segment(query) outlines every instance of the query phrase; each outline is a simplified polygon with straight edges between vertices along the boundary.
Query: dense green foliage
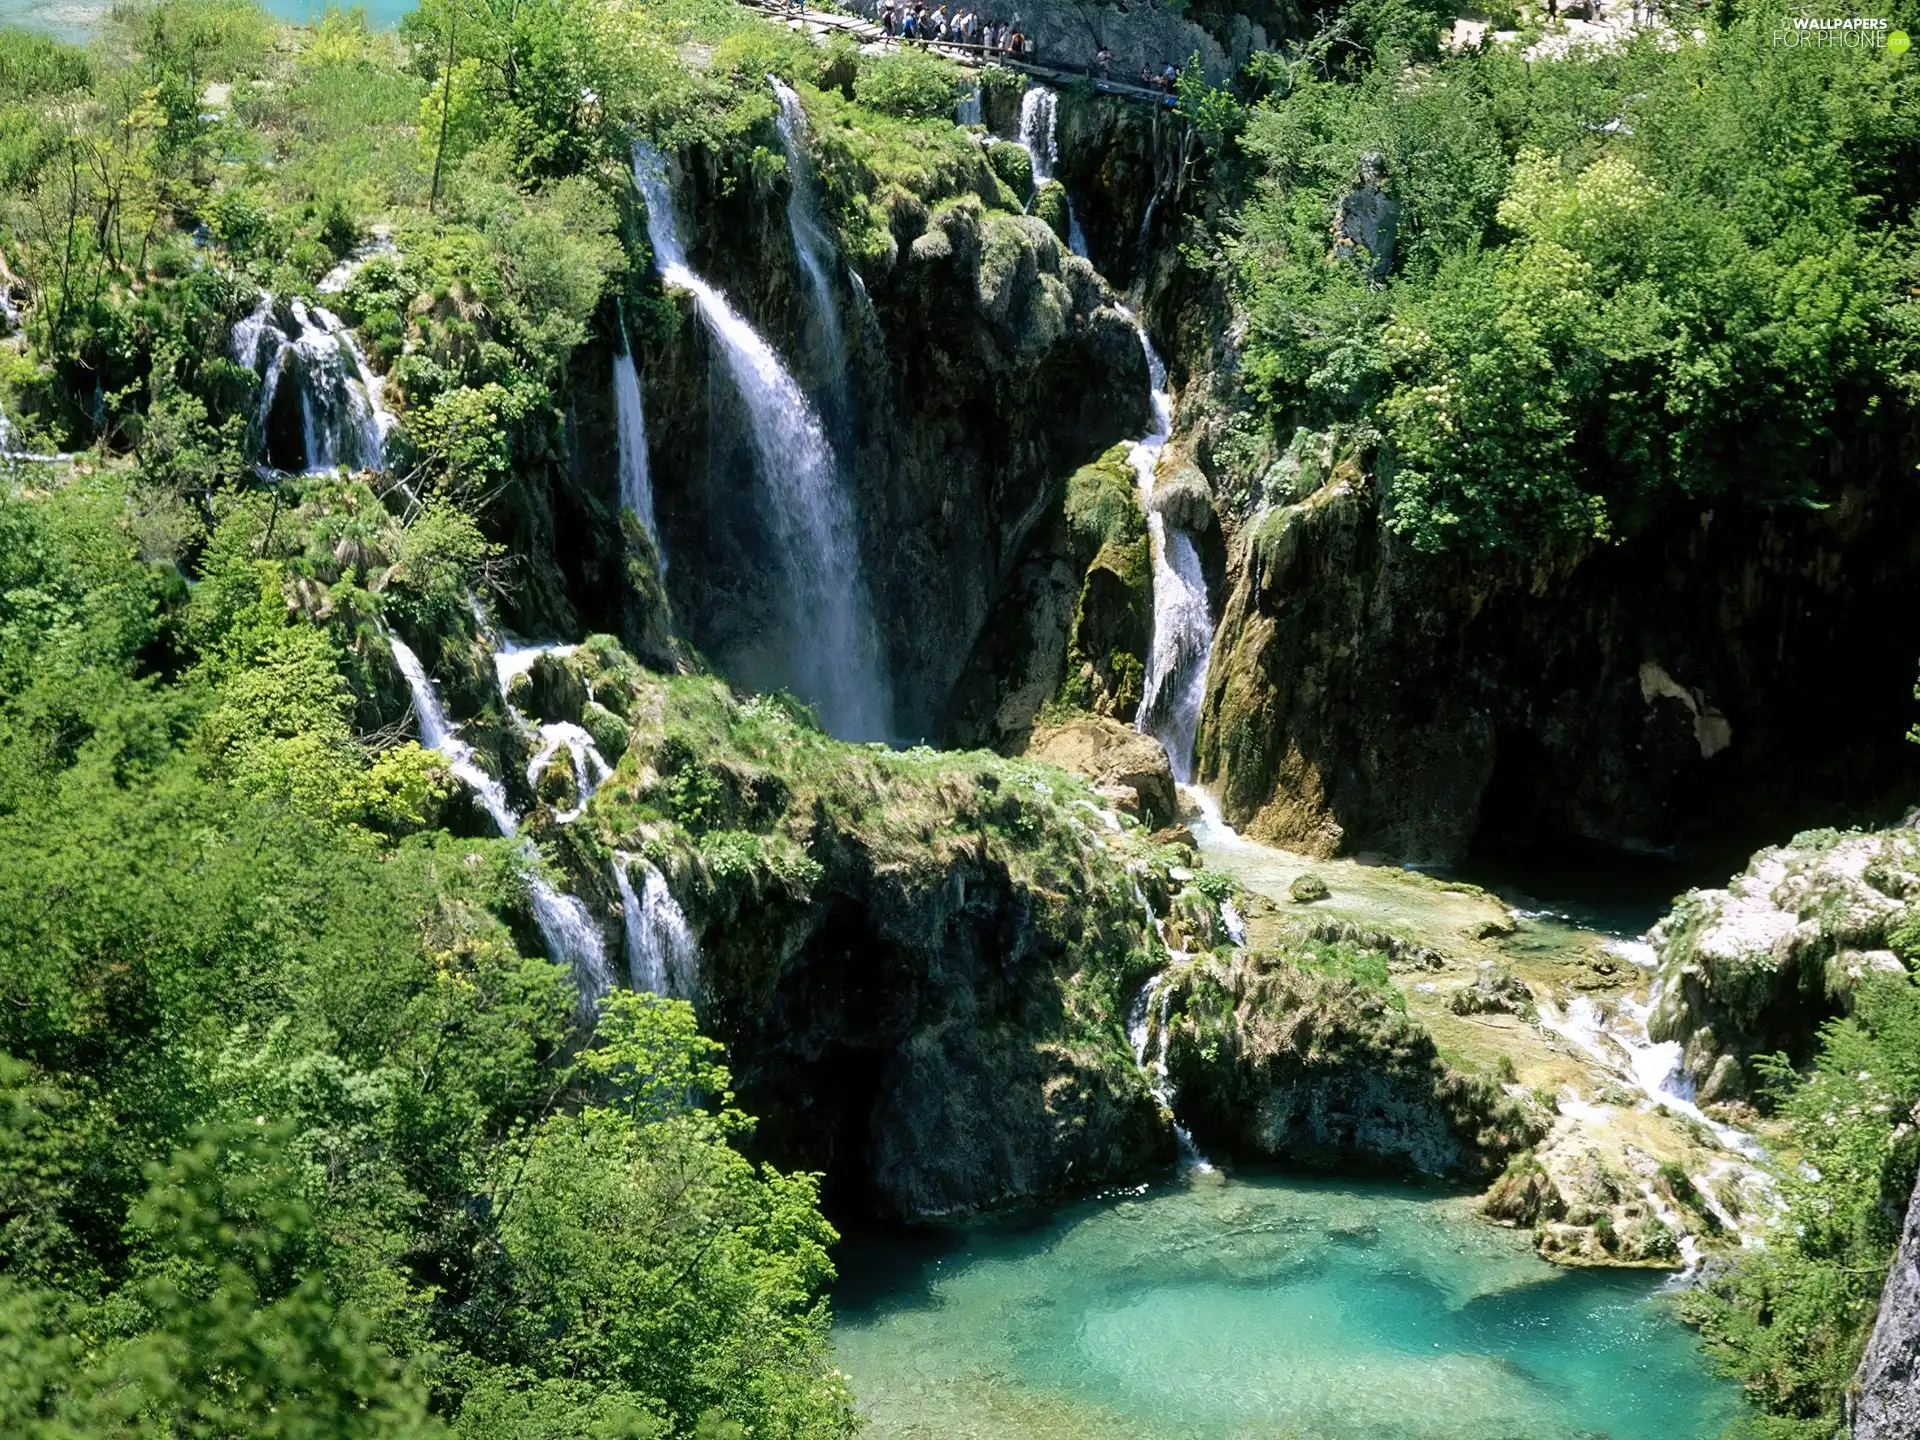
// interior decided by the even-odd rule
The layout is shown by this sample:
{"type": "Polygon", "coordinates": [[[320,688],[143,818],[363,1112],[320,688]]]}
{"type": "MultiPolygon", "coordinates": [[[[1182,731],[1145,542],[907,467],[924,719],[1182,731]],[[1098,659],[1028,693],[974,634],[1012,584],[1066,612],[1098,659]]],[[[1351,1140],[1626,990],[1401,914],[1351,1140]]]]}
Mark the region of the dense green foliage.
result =
{"type": "Polygon", "coordinates": [[[1731,1271],[1689,1299],[1688,1309],[1727,1364],[1771,1417],[1754,1426],[1755,1436],[1822,1440],[1835,1432],[1842,1397],[1865,1345],[1920,1160],[1914,1120],[1920,1109],[1920,987],[1881,978],[1860,991],[1853,1015],[1825,1026],[1819,1054],[1809,1075],[1799,1076],[1782,1055],[1769,1066],[1775,1100],[1790,1124],[1800,1163],[1780,1167],[1784,1210],[1771,1227],[1765,1248],[1742,1251],[1731,1271]]]}
{"type": "MultiPolygon", "coordinates": [[[[0,1271],[0,1426],[8,1435],[549,1436],[822,1435],[848,1428],[848,1399],[823,1360],[828,1243],[811,1178],[758,1170],[731,1147],[747,1122],[728,1104],[727,1077],[684,1004],[624,995],[606,1007],[591,1045],[577,1044],[573,979],[530,943],[522,850],[437,828],[453,789],[438,756],[364,736],[351,721],[371,655],[351,580],[335,580],[332,618],[316,623],[289,606],[365,488],[315,480],[306,503],[278,511],[249,497],[219,497],[190,592],[173,557],[141,558],[129,495],[111,479],[75,480],[62,490],[0,505],[0,1271]]],[[[436,560],[415,546],[414,604],[471,583],[474,546],[444,521],[436,560]]],[[[392,524],[368,528],[366,550],[390,543],[392,524]]]]}
{"type": "Polygon", "coordinates": [[[1784,13],[1767,4],[1725,10],[1701,40],[1645,34],[1625,46],[1528,61],[1508,45],[1420,64],[1411,39],[1357,46],[1351,16],[1290,60],[1275,56],[1256,67],[1265,96],[1239,116],[1215,92],[1183,84],[1182,107],[1220,148],[1218,182],[1245,200],[1216,255],[1250,315],[1245,372],[1259,428],[1281,449],[1296,426],[1341,427],[1369,452],[1394,526],[1418,548],[1486,550],[1628,534],[1669,498],[1732,494],[1762,504],[1821,504],[1848,457],[1905,428],[1913,391],[1911,164],[1917,117],[1914,67],[1896,55],[1770,44],[1784,13]],[[1378,158],[1392,218],[1392,239],[1334,248],[1328,225],[1370,155],[1378,158]]]}

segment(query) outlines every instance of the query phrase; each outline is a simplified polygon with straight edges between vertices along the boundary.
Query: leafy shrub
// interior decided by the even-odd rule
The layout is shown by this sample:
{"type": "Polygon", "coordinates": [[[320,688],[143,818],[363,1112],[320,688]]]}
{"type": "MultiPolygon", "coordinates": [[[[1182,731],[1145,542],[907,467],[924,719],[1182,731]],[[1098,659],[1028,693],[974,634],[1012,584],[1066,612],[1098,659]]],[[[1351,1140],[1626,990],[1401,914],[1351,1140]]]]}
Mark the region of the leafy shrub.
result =
{"type": "Polygon", "coordinates": [[[951,63],[918,49],[906,49],[866,61],[855,81],[855,96],[859,104],[882,113],[906,119],[950,118],[961,88],[960,76],[951,63]]]}

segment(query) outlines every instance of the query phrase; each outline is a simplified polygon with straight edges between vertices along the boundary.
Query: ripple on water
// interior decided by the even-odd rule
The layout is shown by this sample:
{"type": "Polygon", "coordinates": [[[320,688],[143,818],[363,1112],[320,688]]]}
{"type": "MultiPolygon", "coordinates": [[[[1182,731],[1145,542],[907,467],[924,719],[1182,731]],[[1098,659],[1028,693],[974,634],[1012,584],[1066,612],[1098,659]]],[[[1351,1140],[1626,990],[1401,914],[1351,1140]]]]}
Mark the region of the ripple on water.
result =
{"type": "Polygon", "coordinates": [[[1371,1183],[1265,1178],[1170,1185],[1143,1196],[916,1237],[855,1237],[843,1247],[834,1345],[878,1436],[957,1440],[1265,1440],[1701,1440],[1718,1434],[1738,1405],[1646,1276],[1561,1271],[1537,1259],[1521,1237],[1473,1221],[1461,1200],[1371,1183]]]}

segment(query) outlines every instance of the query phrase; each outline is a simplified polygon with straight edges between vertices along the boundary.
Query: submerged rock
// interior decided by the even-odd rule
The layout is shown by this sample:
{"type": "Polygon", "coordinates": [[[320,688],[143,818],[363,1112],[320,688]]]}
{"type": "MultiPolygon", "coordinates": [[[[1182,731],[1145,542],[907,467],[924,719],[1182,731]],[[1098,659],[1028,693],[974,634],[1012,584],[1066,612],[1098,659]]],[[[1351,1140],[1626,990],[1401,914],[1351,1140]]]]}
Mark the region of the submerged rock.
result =
{"type": "Polygon", "coordinates": [[[1306,872],[1296,877],[1290,884],[1288,890],[1289,896],[1293,902],[1302,904],[1318,902],[1330,898],[1331,891],[1326,881],[1320,876],[1312,872],[1306,872]]]}

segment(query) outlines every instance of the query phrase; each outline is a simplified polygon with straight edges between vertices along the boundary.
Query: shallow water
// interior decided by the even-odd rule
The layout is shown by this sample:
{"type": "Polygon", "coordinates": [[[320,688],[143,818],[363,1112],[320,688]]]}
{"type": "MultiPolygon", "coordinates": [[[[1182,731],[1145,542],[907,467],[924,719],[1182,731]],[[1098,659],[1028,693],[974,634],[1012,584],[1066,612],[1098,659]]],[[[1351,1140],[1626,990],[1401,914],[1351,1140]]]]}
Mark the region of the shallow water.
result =
{"type": "Polygon", "coordinates": [[[1561,1271],[1536,1258],[1522,1237],[1474,1221],[1461,1200],[1385,1184],[1288,1178],[1198,1178],[1012,1221],[987,1222],[930,1236],[852,1237],[841,1248],[834,1346],[877,1436],[953,1440],[1438,1440],[1698,1440],[1717,1435],[1738,1408],[1734,1388],[1712,1375],[1691,1334],[1675,1320],[1654,1276],[1561,1271]]]}
{"type": "MultiPolygon", "coordinates": [[[[96,31],[110,9],[110,0],[0,0],[0,25],[20,25],[53,33],[69,41],[84,42],[96,31]]],[[[311,3],[307,0],[265,0],[265,9],[274,16],[299,25],[317,20],[330,8],[350,8],[341,4],[311,3]]],[[[368,25],[377,30],[394,28],[402,16],[415,7],[416,0],[374,0],[359,7],[365,9],[368,25]]]]}

